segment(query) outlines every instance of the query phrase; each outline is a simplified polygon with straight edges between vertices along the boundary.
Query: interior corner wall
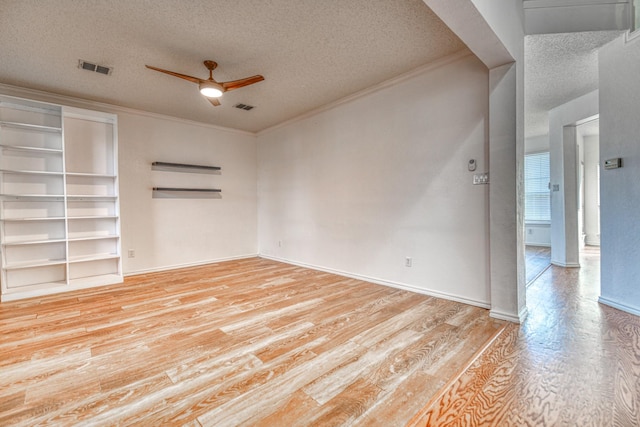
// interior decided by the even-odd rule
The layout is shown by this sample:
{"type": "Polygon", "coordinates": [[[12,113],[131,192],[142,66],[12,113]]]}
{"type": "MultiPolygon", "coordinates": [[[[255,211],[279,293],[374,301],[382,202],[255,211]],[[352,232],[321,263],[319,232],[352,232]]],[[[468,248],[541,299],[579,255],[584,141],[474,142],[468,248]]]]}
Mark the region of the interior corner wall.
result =
{"type": "Polygon", "coordinates": [[[640,85],[638,81],[638,69],[640,69],[640,38],[637,37],[628,42],[622,37],[604,46],[599,52],[600,122],[600,162],[614,158],[622,158],[623,168],[600,171],[601,197],[601,302],[635,314],[640,316],[640,222],[637,217],[640,210],[640,122],[637,115],[640,110],[640,85]]]}
{"type": "Polygon", "coordinates": [[[256,137],[250,134],[182,121],[126,112],[118,112],[120,204],[123,259],[123,269],[125,274],[153,271],[249,256],[257,255],[257,224],[256,137]],[[152,198],[152,187],[173,187],[221,188],[221,198],[152,198]],[[156,171],[150,169],[153,161],[221,166],[221,175],[156,171]],[[135,258],[128,258],[128,249],[135,250],[135,258]]]}
{"type": "Polygon", "coordinates": [[[259,252],[263,256],[362,278],[372,281],[487,307],[490,303],[488,221],[488,190],[486,185],[473,185],[473,173],[468,170],[469,159],[475,159],[478,173],[487,171],[488,70],[475,56],[467,55],[452,63],[428,70],[416,76],[310,116],[258,134],[258,230],[259,252]]]}

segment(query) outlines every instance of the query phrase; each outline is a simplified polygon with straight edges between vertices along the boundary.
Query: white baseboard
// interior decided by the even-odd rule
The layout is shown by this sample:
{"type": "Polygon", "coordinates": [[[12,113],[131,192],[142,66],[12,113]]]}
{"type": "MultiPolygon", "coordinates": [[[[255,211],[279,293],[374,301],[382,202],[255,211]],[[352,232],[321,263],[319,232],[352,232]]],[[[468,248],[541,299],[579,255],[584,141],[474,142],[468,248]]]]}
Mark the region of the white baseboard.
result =
{"type": "Polygon", "coordinates": [[[93,279],[88,279],[80,281],[76,280],[76,283],[71,282],[67,285],[55,286],[36,289],[30,289],[1,295],[0,301],[3,302],[15,301],[30,298],[56,296],[60,296],[64,297],[65,293],[93,288],[107,287],[108,286],[122,283],[124,277],[118,274],[114,274],[107,277],[97,277],[93,279]]]}
{"type": "Polygon", "coordinates": [[[600,239],[597,237],[593,237],[587,236],[585,240],[585,244],[591,246],[600,246],[600,239]]]}
{"type": "Polygon", "coordinates": [[[526,242],[525,240],[525,246],[545,247],[551,248],[551,244],[547,243],[526,242]]]}
{"type": "Polygon", "coordinates": [[[457,295],[421,288],[411,285],[406,284],[348,272],[320,266],[295,261],[276,257],[268,255],[260,254],[259,257],[285,263],[311,269],[330,273],[338,275],[398,289],[406,290],[415,293],[434,297],[449,300],[483,308],[490,309],[490,303],[471,299],[457,295]]]}
{"type": "Polygon", "coordinates": [[[257,254],[246,254],[248,255],[243,255],[228,257],[219,258],[210,260],[205,260],[192,263],[178,264],[147,269],[137,270],[131,271],[124,273],[125,278],[126,277],[143,274],[166,271],[171,270],[183,268],[194,267],[204,265],[211,264],[228,261],[238,260],[243,259],[254,258],[260,256],[257,254]]]}
{"type": "Polygon", "coordinates": [[[603,304],[617,309],[640,317],[640,309],[635,307],[634,307],[600,296],[598,302],[603,304]]]}
{"type": "Polygon", "coordinates": [[[564,263],[557,261],[551,260],[551,264],[554,265],[561,267],[572,268],[579,268],[581,264],[577,263],[564,263]]]}
{"type": "Polygon", "coordinates": [[[523,323],[526,319],[528,315],[528,310],[526,306],[524,306],[517,315],[515,315],[508,313],[502,312],[495,310],[490,310],[490,317],[501,320],[505,320],[510,322],[519,324],[523,323]]]}

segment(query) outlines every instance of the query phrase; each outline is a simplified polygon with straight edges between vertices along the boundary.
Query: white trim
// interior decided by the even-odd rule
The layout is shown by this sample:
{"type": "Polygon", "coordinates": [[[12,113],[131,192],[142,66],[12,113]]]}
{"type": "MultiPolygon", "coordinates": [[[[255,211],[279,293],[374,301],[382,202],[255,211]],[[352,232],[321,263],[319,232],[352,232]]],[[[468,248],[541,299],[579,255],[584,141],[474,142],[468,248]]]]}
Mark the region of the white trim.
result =
{"type": "Polygon", "coordinates": [[[200,261],[192,263],[178,264],[171,265],[154,268],[137,270],[124,273],[125,278],[126,277],[149,273],[160,272],[177,269],[193,267],[222,262],[229,261],[253,258],[260,256],[257,254],[248,254],[246,255],[241,255],[229,257],[226,257],[209,260],[200,261]]]}
{"type": "Polygon", "coordinates": [[[640,309],[635,307],[630,306],[604,297],[600,296],[598,300],[599,303],[606,305],[625,312],[632,314],[636,316],[640,316],[640,309]]]}
{"type": "Polygon", "coordinates": [[[549,248],[552,246],[548,243],[542,243],[530,242],[526,241],[525,244],[525,248],[526,246],[543,247],[549,248]]]}
{"type": "Polygon", "coordinates": [[[62,113],[64,117],[110,124],[117,124],[117,115],[113,113],[109,113],[101,111],[97,111],[93,110],[89,111],[73,107],[69,107],[64,105],[62,107],[62,113]]]}
{"type": "Polygon", "coordinates": [[[547,8],[568,7],[574,7],[595,5],[597,6],[611,4],[628,4],[629,0],[525,0],[523,3],[523,8],[526,9],[547,8]]]}
{"type": "Polygon", "coordinates": [[[592,116],[588,117],[584,119],[578,120],[575,122],[575,126],[578,126],[593,122],[599,120],[600,113],[599,115],[599,113],[592,116]]]}
{"type": "Polygon", "coordinates": [[[490,317],[501,320],[505,320],[510,322],[519,324],[523,323],[526,319],[528,315],[528,310],[525,305],[520,311],[516,317],[510,313],[501,312],[496,310],[490,310],[490,317]]]}
{"type": "Polygon", "coordinates": [[[0,83],[0,93],[9,96],[28,98],[35,101],[53,104],[64,104],[68,108],[70,103],[74,107],[94,109],[98,108],[104,112],[113,114],[122,113],[132,114],[146,117],[203,127],[233,133],[244,135],[256,136],[256,133],[186,119],[126,107],[79,98],[11,85],[0,83]]]}
{"type": "Polygon", "coordinates": [[[563,263],[558,261],[552,260],[551,259],[551,264],[556,266],[568,268],[580,268],[580,264],[578,263],[563,263]]]}
{"type": "Polygon", "coordinates": [[[586,235],[585,240],[585,244],[588,246],[600,246],[600,239],[599,235],[595,236],[590,235],[586,235]]]}
{"type": "Polygon", "coordinates": [[[421,288],[411,285],[401,283],[343,271],[325,267],[299,262],[277,257],[260,254],[258,256],[262,258],[311,269],[325,272],[356,279],[376,284],[404,290],[420,294],[462,303],[486,309],[490,309],[490,303],[479,301],[452,294],[421,288]]]}
{"type": "Polygon", "coordinates": [[[422,66],[396,77],[390,79],[368,88],[342,98],[338,100],[322,106],[280,123],[257,132],[256,135],[259,136],[308,118],[350,102],[355,101],[366,96],[379,91],[399,84],[405,81],[420,75],[428,71],[436,69],[450,64],[454,62],[472,55],[472,52],[467,49],[462,50],[422,66]]]}
{"type": "Polygon", "coordinates": [[[532,226],[550,226],[551,222],[550,220],[529,220],[524,222],[525,226],[531,225],[532,226]]]}
{"type": "Polygon", "coordinates": [[[629,30],[626,31],[625,34],[624,40],[626,44],[634,41],[640,37],[640,28],[638,29],[633,31],[629,30]]]}
{"type": "Polygon", "coordinates": [[[37,297],[53,297],[62,295],[69,292],[87,289],[91,288],[95,288],[119,284],[123,282],[123,276],[118,274],[111,274],[109,279],[105,279],[105,276],[99,276],[99,281],[84,281],[79,285],[66,285],[57,286],[7,293],[0,295],[0,302],[6,302],[20,300],[37,297]]]}

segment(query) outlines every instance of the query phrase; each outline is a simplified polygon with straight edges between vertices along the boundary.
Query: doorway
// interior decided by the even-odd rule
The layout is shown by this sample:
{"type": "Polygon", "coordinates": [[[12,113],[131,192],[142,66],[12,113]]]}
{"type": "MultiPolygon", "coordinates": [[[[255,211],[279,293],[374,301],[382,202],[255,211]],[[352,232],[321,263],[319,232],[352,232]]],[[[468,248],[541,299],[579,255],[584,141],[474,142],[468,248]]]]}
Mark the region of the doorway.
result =
{"type": "Polygon", "coordinates": [[[578,230],[579,248],[581,252],[590,247],[598,248],[600,244],[600,196],[599,143],[599,117],[597,116],[582,123],[577,126],[577,153],[579,190],[578,195],[578,230]]]}

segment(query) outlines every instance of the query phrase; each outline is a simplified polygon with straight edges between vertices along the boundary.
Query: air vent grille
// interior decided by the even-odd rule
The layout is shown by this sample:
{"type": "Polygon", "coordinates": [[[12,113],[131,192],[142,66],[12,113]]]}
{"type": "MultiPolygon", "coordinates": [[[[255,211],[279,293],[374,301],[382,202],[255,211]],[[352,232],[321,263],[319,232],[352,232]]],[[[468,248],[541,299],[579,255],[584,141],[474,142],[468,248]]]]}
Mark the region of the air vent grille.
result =
{"type": "Polygon", "coordinates": [[[79,60],[78,64],[78,68],[86,70],[95,72],[106,75],[110,75],[112,72],[113,68],[105,66],[99,65],[82,60],[79,60]]]}
{"type": "Polygon", "coordinates": [[[249,111],[250,110],[251,110],[256,107],[253,106],[241,103],[234,105],[235,109],[236,108],[249,111]]]}

